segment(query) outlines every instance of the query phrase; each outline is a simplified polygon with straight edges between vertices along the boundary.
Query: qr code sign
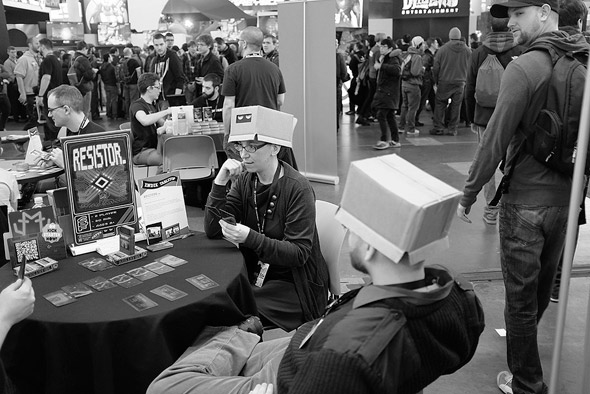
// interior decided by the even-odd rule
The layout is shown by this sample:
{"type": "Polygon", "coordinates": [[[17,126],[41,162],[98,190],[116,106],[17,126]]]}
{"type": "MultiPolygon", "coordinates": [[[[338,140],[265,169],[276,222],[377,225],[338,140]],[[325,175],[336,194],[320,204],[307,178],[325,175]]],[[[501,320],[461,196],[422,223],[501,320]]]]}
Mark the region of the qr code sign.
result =
{"type": "Polygon", "coordinates": [[[32,240],[28,240],[19,242],[15,242],[15,249],[17,257],[17,261],[21,261],[23,256],[24,255],[28,261],[36,260],[40,258],[39,253],[37,241],[36,238],[32,240]]]}

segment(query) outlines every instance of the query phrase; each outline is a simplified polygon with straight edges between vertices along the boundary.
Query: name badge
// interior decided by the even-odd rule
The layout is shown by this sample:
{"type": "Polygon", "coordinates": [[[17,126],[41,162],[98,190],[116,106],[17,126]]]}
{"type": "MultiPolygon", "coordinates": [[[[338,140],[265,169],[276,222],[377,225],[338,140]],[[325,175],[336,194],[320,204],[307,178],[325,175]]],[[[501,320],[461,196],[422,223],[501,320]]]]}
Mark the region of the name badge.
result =
{"type": "Polygon", "coordinates": [[[264,263],[259,261],[258,264],[261,267],[255,283],[255,286],[260,287],[262,287],[269,267],[269,263],[264,263]]]}

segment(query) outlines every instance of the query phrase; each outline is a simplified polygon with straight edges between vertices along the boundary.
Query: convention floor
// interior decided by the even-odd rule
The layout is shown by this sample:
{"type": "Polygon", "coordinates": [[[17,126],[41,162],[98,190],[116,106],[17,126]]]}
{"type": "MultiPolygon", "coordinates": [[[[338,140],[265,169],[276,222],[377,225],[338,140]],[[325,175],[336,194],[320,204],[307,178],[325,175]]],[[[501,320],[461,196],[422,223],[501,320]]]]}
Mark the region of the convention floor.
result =
{"type": "MultiPolygon", "coordinates": [[[[499,393],[495,381],[498,372],[507,369],[505,354],[505,339],[496,331],[504,328],[503,308],[504,304],[504,287],[501,279],[497,227],[485,224],[481,218],[484,204],[479,199],[471,211],[472,225],[455,219],[450,229],[450,249],[427,263],[444,265],[455,272],[464,274],[475,283],[475,289],[483,305],[486,316],[486,328],[480,339],[480,343],[474,359],[464,368],[452,375],[442,377],[423,391],[427,394],[476,393],[499,393]]],[[[476,138],[469,128],[460,128],[458,136],[431,136],[428,132],[432,125],[431,113],[427,111],[422,114],[422,122],[426,123],[417,137],[400,135],[401,148],[375,152],[371,147],[379,138],[379,128],[376,123],[370,126],[354,125],[354,116],[342,116],[341,129],[337,137],[340,185],[335,186],[313,182],[316,198],[338,203],[343,191],[350,162],[355,160],[387,154],[396,153],[420,168],[461,190],[477,145],[476,138]]],[[[590,265],[590,226],[583,225],[574,262],[575,274],[570,287],[566,325],[559,380],[557,393],[572,394],[581,392],[585,327],[587,322],[590,282],[587,272],[590,265]]],[[[558,304],[551,303],[539,327],[539,349],[545,373],[545,380],[549,381],[558,304]]],[[[343,289],[356,286],[365,281],[366,277],[350,268],[346,247],[342,253],[341,277],[343,289]]],[[[189,226],[194,230],[203,231],[203,211],[198,207],[188,206],[189,226]]],[[[108,129],[116,129],[121,121],[108,121],[104,115],[102,121],[98,121],[108,129]]],[[[12,131],[23,124],[9,123],[6,128],[12,131]]]]}

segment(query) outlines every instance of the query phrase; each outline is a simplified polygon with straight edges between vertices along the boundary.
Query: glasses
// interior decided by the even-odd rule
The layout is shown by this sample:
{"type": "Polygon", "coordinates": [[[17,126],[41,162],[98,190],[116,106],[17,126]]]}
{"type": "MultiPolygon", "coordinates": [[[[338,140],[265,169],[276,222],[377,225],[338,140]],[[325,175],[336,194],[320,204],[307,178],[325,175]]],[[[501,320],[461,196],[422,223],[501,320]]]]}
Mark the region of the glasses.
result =
{"type": "Polygon", "coordinates": [[[154,86],[149,86],[153,89],[156,89],[161,90],[162,86],[161,88],[161,85],[155,86],[157,85],[152,85],[154,86]]]}
{"type": "Polygon", "coordinates": [[[255,152],[259,149],[267,145],[267,143],[263,143],[259,145],[252,145],[252,144],[245,146],[235,142],[234,147],[237,152],[241,152],[243,150],[249,153],[253,153],[255,152]]]}
{"type": "Polygon", "coordinates": [[[67,105],[63,104],[65,105],[57,106],[59,107],[49,108],[47,109],[48,115],[51,115],[53,112],[54,111],[61,108],[63,108],[67,105]]]}

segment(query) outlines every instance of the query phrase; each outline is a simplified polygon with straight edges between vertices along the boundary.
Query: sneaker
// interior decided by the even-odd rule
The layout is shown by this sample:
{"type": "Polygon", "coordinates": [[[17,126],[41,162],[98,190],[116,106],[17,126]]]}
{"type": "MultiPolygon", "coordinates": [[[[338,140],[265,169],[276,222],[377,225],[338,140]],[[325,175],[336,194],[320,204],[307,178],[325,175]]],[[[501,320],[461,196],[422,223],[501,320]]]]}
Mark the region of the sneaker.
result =
{"type": "Polygon", "coordinates": [[[388,142],[384,141],[380,141],[373,145],[373,149],[380,150],[382,150],[390,148],[390,144],[388,142]]]}
{"type": "Polygon", "coordinates": [[[250,316],[245,320],[238,325],[238,329],[255,334],[261,337],[262,337],[263,331],[263,326],[259,317],[255,316],[250,316]]]}
{"type": "Polygon", "coordinates": [[[356,119],[355,123],[358,124],[359,124],[363,126],[367,126],[371,124],[365,118],[361,116],[360,116],[356,119]]]}
{"type": "Polygon", "coordinates": [[[439,129],[431,129],[430,132],[431,135],[443,135],[444,133],[444,131],[439,129]]]}
{"type": "Polygon", "coordinates": [[[417,135],[421,132],[417,129],[415,129],[411,131],[407,131],[406,134],[409,135],[417,135]]]}
{"type": "Polygon", "coordinates": [[[401,144],[400,142],[390,141],[389,142],[389,146],[395,148],[401,148],[401,144]]]}
{"type": "Polygon", "coordinates": [[[559,296],[552,296],[554,295],[550,296],[550,301],[554,303],[558,303],[559,301],[559,296]]]}
{"type": "Polygon", "coordinates": [[[484,213],[483,218],[484,222],[489,225],[496,225],[497,223],[497,213],[484,213]]]}
{"type": "Polygon", "coordinates": [[[512,386],[512,382],[513,376],[510,372],[506,371],[501,371],[497,376],[497,384],[499,389],[505,394],[513,394],[512,386]]]}

